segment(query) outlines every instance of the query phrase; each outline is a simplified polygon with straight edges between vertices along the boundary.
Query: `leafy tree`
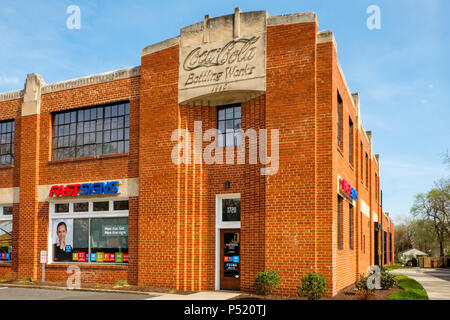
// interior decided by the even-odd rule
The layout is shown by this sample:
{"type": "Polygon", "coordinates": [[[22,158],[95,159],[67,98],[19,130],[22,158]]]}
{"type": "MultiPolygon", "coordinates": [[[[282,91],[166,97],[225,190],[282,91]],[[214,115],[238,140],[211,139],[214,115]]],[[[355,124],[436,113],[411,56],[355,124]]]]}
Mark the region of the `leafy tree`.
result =
{"type": "Polygon", "coordinates": [[[414,203],[411,212],[414,217],[421,217],[423,220],[432,222],[434,232],[439,242],[440,251],[440,255],[444,257],[444,247],[449,238],[450,232],[449,225],[450,203],[450,179],[441,179],[435,183],[435,187],[426,193],[416,195],[414,203]]]}

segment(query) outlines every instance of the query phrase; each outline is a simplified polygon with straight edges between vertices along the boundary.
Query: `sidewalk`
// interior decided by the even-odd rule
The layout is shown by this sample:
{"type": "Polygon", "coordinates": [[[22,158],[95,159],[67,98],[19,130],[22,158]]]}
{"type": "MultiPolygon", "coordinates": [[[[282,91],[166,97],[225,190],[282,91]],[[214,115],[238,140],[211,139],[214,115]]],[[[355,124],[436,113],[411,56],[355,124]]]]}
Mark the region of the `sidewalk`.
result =
{"type": "Polygon", "coordinates": [[[203,291],[187,295],[169,294],[164,294],[160,296],[156,297],[152,297],[145,300],[228,300],[235,297],[240,295],[241,293],[228,292],[218,291],[203,291]]]}
{"type": "Polygon", "coordinates": [[[89,292],[106,293],[125,294],[146,295],[151,296],[144,300],[227,300],[240,295],[240,292],[214,291],[203,291],[190,294],[176,294],[156,292],[149,292],[126,290],[100,289],[89,288],[73,289],[68,289],[67,287],[63,287],[40,285],[13,284],[7,283],[0,283],[0,289],[5,288],[37,289],[54,290],[77,292],[89,292]]]}
{"type": "Polygon", "coordinates": [[[417,281],[423,286],[427,293],[430,300],[450,300],[450,268],[432,269],[425,269],[416,268],[412,269],[396,269],[389,272],[393,274],[403,275],[407,276],[417,281]]]}

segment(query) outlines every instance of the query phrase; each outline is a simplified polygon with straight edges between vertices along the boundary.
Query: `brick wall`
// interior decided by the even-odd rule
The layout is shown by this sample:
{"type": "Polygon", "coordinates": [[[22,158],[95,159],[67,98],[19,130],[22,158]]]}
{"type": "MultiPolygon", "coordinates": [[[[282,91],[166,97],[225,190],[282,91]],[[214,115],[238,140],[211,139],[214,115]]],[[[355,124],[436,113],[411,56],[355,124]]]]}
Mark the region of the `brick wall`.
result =
{"type": "MultiPolygon", "coordinates": [[[[139,197],[129,198],[129,266],[81,265],[82,281],[110,283],[126,279],[129,283],[187,290],[215,290],[216,228],[216,198],[217,194],[236,193],[241,194],[241,291],[252,291],[256,273],[265,270],[276,270],[283,280],[276,294],[295,295],[302,276],[312,271],[326,275],[328,294],[334,294],[355,281],[374,261],[374,227],[372,211],[381,219],[380,198],[375,196],[375,172],[379,178],[378,163],[371,154],[371,144],[362,127],[358,130],[358,111],[339,68],[336,49],[332,41],[317,43],[318,25],[314,22],[267,26],[266,93],[242,104],[242,129],[276,129],[280,131],[278,174],[262,177],[260,164],[248,164],[249,145],[245,140],[247,162],[241,165],[174,164],[171,160],[172,149],[178,142],[170,140],[175,129],[188,129],[192,134],[195,121],[201,121],[204,131],[217,127],[217,106],[178,105],[178,87],[179,49],[178,45],[142,56],[140,76],[43,94],[40,114],[20,117],[21,98],[0,103],[0,120],[16,118],[15,165],[0,168],[0,188],[20,186],[20,204],[14,204],[13,251],[13,264],[0,264],[0,278],[11,272],[18,272],[19,277],[29,276],[40,279],[39,251],[48,249],[49,206],[47,202],[38,202],[38,185],[65,184],[80,181],[139,178],[139,197]],[[126,154],[53,161],[52,156],[52,113],[121,100],[130,100],[130,152],[126,154]],[[338,176],[346,179],[359,193],[353,216],[353,249],[349,243],[349,204],[343,200],[343,249],[337,250],[337,218],[338,176]],[[339,149],[337,143],[337,92],[343,100],[343,148],[339,149]],[[354,160],[351,166],[349,159],[349,116],[354,124],[354,160]],[[370,207],[370,217],[361,213],[361,199],[370,207]],[[366,186],[365,153],[369,156],[369,181],[366,186]],[[224,181],[230,181],[230,189],[225,188],[224,181]]],[[[65,281],[67,265],[47,265],[47,280],[65,281]]],[[[204,149],[211,142],[199,141],[204,149]]],[[[392,221],[385,227],[393,232],[392,221]]]]}

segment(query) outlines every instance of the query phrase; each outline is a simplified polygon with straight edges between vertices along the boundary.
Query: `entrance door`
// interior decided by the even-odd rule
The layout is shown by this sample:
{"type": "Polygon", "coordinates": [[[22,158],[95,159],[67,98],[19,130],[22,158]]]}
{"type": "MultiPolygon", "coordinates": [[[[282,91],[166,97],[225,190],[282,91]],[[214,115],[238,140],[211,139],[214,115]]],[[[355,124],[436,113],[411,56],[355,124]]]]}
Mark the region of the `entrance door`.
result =
{"type": "Polygon", "coordinates": [[[231,229],[227,230],[220,230],[221,244],[221,265],[220,288],[227,290],[240,290],[240,229],[231,229]]]}

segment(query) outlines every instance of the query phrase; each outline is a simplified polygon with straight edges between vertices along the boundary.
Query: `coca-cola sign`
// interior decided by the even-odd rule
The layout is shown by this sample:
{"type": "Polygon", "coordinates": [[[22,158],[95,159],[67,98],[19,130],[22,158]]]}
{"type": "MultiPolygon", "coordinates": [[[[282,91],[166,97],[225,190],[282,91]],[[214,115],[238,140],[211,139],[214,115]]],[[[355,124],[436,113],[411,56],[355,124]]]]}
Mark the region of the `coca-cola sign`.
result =
{"type": "Polygon", "coordinates": [[[210,67],[243,62],[250,62],[255,57],[257,49],[255,44],[260,38],[260,36],[254,36],[252,37],[229,41],[226,45],[221,48],[205,49],[198,47],[193,50],[189,53],[184,61],[183,66],[184,70],[191,71],[203,67],[210,67]]]}
{"type": "Polygon", "coordinates": [[[231,39],[180,47],[179,90],[179,103],[192,101],[199,97],[207,97],[208,100],[217,93],[221,93],[222,98],[224,92],[231,91],[236,95],[239,92],[265,92],[265,41],[266,37],[265,33],[259,33],[254,35],[231,39]]]}

